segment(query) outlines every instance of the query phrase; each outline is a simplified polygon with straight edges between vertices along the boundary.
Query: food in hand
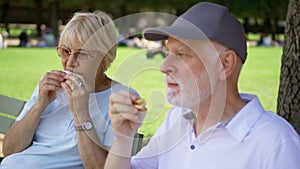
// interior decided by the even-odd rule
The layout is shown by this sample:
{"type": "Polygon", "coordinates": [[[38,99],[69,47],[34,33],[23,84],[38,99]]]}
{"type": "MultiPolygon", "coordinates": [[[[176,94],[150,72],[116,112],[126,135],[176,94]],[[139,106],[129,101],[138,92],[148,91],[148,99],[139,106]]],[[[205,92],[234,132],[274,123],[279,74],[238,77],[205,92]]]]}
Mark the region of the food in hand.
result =
{"type": "Polygon", "coordinates": [[[134,101],[133,102],[134,107],[138,109],[139,110],[145,109],[144,108],[146,103],[144,99],[140,98],[138,99],[137,99],[134,101]]]}
{"type": "MultiPolygon", "coordinates": [[[[63,88],[59,88],[56,92],[56,98],[60,105],[64,105],[68,103],[68,98],[66,93],[63,88]]],[[[71,75],[73,73],[67,70],[64,70],[64,71],[67,75],[71,75]]],[[[65,78],[64,82],[66,80],[65,78]]]]}

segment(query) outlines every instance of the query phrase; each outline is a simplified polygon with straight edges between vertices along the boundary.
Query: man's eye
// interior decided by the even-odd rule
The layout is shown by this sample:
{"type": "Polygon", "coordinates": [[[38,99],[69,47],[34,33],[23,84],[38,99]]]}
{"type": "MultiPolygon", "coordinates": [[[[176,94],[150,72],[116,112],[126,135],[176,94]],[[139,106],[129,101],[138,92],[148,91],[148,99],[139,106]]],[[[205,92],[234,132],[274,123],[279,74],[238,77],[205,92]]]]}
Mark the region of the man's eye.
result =
{"type": "Polygon", "coordinates": [[[182,57],[187,55],[185,53],[177,52],[179,53],[175,53],[176,58],[177,57],[182,57]]]}

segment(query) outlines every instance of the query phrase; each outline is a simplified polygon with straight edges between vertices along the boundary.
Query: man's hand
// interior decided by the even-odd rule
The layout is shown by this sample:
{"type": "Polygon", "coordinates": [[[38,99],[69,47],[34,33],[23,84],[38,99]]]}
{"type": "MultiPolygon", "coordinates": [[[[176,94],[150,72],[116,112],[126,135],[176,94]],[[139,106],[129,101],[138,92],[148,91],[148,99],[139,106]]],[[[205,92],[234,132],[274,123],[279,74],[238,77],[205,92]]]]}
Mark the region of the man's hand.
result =
{"type": "Polygon", "coordinates": [[[116,138],[122,139],[122,137],[129,137],[133,138],[136,132],[140,126],[146,114],[147,109],[146,108],[144,99],[139,98],[135,95],[125,90],[123,90],[116,93],[112,93],[110,96],[110,107],[109,114],[114,132],[116,138]]]}

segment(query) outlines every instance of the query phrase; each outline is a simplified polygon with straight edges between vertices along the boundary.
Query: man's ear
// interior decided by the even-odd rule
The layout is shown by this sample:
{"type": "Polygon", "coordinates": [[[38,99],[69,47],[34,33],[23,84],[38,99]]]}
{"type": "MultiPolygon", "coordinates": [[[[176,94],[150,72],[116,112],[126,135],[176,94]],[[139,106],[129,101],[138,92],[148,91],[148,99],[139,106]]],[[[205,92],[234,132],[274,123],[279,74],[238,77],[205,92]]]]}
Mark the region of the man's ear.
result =
{"type": "Polygon", "coordinates": [[[225,52],[220,56],[220,58],[223,68],[222,66],[221,76],[220,74],[220,79],[223,80],[227,79],[233,72],[236,67],[237,63],[238,56],[237,55],[234,51],[230,50],[229,50],[225,52]]]}

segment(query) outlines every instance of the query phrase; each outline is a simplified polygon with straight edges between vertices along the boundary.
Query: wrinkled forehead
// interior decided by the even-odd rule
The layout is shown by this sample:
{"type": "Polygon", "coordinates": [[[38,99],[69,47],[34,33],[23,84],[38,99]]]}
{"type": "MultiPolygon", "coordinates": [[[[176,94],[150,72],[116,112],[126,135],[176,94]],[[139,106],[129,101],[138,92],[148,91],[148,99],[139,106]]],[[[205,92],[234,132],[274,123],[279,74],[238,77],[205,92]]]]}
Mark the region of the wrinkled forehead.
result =
{"type": "Polygon", "coordinates": [[[211,53],[211,51],[216,51],[215,45],[213,41],[209,40],[195,40],[183,39],[171,37],[169,37],[166,43],[166,46],[167,50],[172,51],[179,51],[192,52],[196,54],[203,53],[207,53],[205,52],[211,53]]]}
{"type": "Polygon", "coordinates": [[[218,44],[214,41],[208,40],[191,40],[181,39],[169,37],[167,43],[166,41],[166,45],[167,51],[168,51],[175,54],[181,53],[182,54],[188,54],[193,57],[187,57],[187,61],[188,60],[196,58],[201,60],[199,61],[204,65],[205,65],[207,69],[213,69],[217,66],[216,65],[220,63],[220,57],[219,57],[222,52],[217,48],[218,44]]]}

